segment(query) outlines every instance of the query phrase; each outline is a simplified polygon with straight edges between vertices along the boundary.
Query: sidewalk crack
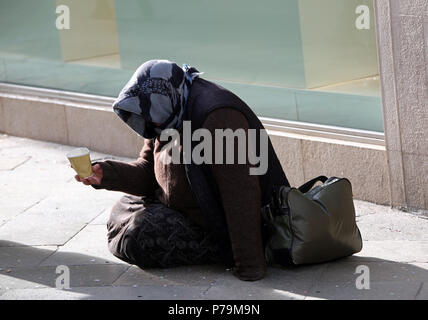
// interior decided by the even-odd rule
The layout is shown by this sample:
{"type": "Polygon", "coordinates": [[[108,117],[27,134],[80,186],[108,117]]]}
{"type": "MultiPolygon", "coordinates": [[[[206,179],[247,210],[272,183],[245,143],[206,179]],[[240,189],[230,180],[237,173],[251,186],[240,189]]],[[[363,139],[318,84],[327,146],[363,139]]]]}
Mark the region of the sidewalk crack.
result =
{"type": "Polygon", "coordinates": [[[424,283],[425,282],[421,282],[421,283],[414,298],[416,300],[420,293],[421,293],[424,283]]]}
{"type": "Polygon", "coordinates": [[[32,204],[28,207],[19,213],[17,216],[22,214],[24,213],[33,207],[37,205],[43,201],[47,198],[49,197],[47,196],[46,196],[41,199],[32,204]]]}
{"type": "Polygon", "coordinates": [[[212,281],[206,289],[206,291],[205,289],[202,293],[202,296],[205,296],[210,289],[214,286],[217,281],[218,280],[213,280],[215,281],[212,281]]]}
{"type": "Polygon", "coordinates": [[[14,219],[23,214],[27,211],[29,210],[43,201],[47,198],[49,197],[47,196],[46,196],[41,199],[35,202],[17,214],[8,219],[4,220],[0,222],[0,227],[2,227],[13,220],[14,219]]]}
{"type": "Polygon", "coordinates": [[[110,208],[103,208],[98,214],[87,223],[87,225],[89,225],[102,214],[107,210],[110,208]]]}
{"type": "Polygon", "coordinates": [[[37,267],[41,267],[42,263],[47,260],[59,250],[59,246],[57,245],[56,244],[56,249],[50,254],[39,262],[37,265],[37,267]]]}
{"type": "MultiPolygon", "coordinates": [[[[111,282],[111,286],[115,286],[115,283],[132,267],[132,265],[128,265],[130,266],[126,266],[128,267],[121,273],[111,282]]],[[[120,265],[119,263],[118,265],[120,265]]]]}

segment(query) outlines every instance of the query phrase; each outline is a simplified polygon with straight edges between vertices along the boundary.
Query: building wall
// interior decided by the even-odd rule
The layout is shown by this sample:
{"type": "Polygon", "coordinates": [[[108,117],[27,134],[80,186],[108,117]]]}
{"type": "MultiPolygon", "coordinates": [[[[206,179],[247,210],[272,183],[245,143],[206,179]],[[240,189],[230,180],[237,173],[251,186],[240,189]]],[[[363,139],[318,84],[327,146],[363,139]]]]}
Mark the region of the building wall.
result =
{"type": "Polygon", "coordinates": [[[381,76],[383,103],[383,111],[386,145],[391,184],[391,202],[393,206],[428,209],[428,43],[428,0],[375,0],[379,54],[379,60],[381,76]]]}

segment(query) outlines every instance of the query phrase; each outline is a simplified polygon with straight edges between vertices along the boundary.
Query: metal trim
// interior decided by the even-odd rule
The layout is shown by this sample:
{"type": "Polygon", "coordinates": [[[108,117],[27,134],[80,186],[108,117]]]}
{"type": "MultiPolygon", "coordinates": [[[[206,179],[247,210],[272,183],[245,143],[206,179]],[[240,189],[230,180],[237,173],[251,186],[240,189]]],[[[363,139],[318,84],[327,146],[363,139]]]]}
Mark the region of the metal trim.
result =
{"type": "Polygon", "coordinates": [[[48,99],[57,100],[82,104],[87,105],[93,105],[99,107],[103,107],[110,108],[115,99],[110,97],[74,92],[57,90],[37,87],[27,86],[5,83],[0,82],[0,94],[14,95],[21,96],[30,97],[34,97],[40,99],[48,99]]]}
{"type": "Polygon", "coordinates": [[[291,133],[319,137],[342,140],[361,143],[372,144],[383,146],[385,146],[385,138],[384,133],[372,131],[349,128],[303,122],[270,118],[264,117],[259,117],[266,129],[286,133],[291,133]]]}

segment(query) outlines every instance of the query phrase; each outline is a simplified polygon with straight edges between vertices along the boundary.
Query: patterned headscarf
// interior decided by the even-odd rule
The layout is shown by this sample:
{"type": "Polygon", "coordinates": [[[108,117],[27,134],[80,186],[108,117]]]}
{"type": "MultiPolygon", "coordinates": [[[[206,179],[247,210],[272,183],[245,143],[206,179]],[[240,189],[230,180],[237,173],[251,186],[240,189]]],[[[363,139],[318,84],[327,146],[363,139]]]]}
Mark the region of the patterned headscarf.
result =
{"type": "Polygon", "coordinates": [[[181,69],[176,63],[166,60],[150,60],[141,65],[135,72],[131,78],[122,90],[113,105],[114,112],[136,132],[145,138],[151,139],[160,134],[163,129],[168,128],[178,128],[182,125],[182,120],[188,96],[193,79],[200,75],[199,71],[193,67],[189,67],[185,64],[181,69]],[[154,123],[160,124],[160,126],[154,126],[154,123]]]}

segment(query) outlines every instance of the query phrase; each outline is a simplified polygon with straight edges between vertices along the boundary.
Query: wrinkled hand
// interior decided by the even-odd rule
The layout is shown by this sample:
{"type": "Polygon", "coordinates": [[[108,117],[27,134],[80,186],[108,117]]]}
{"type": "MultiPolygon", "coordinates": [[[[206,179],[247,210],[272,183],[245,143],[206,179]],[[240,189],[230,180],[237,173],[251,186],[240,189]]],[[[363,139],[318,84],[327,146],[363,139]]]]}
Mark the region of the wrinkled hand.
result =
{"type": "Polygon", "coordinates": [[[98,164],[96,164],[92,166],[93,175],[92,175],[89,177],[85,178],[81,178],[77,175],[75,175],[75,179],[79,182],[81,182],[86,185],[100,185],[103,177],[103,171],[100,165],[98,164]]]}

